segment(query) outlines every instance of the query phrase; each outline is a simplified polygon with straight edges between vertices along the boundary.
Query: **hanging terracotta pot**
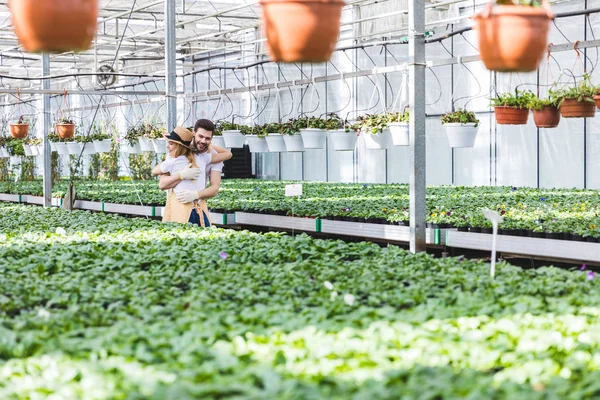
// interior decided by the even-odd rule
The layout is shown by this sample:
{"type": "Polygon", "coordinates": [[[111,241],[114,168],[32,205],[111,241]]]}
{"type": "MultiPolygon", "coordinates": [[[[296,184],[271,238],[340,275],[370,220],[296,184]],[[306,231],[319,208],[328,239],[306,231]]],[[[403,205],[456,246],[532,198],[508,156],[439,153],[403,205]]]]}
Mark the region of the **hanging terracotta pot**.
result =
{"type": "Polygon", "coordinates": [[[28,134],[29,124],[10,124],[10,133],[13,138],[21,139],[26,138],[28,134]]]}
{"type": "Polygon", "coordinates": [[[547,0],[543,0],[543,7],[507,5],[499,5],[494,8],[492,2],[480,13],[473,16],[478,37],[480,56],[487,69],[502,72],[527,72],[536,70],[547,48],[549,28],[553,17],[547,0]]]}
{"type": "Polygon", "coordinates": [[[73,124],[56,124],[56,133],[59,137],[63,139],[72,138],[74,135],[75,129],[75,125],[73,124]]]}
{"type": "Polygon", "coordinates": [[[594,95],[593,98],[598,109],[599,107],[600,109],[600,95],[594,95]]]}
{"type": "Polygon", "coordinates": [[[560,113],[557,107],[551,106],[545,106],[540,110],[533,110],[533,116],[535,124],[538,128],[554,128],[559,125],[560,119],[560,113]]]}
{"type": "Polygon", "coordinates": [[[98,10],[98,0],[9,0],[9,5],[12,16],[12,23],[20,42],[27,51],[34,52],[48,52],[57,53],[71,51],[80,51],[88,49],[96,33],[98,10]]]}
{"type": "Polygon", "coordinates": [[[263,23],[272,61],[295,62],[323,62],[328,61],[335,47],[339,33],[341,13],[344,2],[340,0],[261,0],[263,12],[263,23]]]}
{"type": "Polygon", "coordinates": [[[563,118],[569,118],[594,117],[595,113],[596,105],[594,102],[584,101],[579,101],[576,99],[564,99],[560,106],[560,112],[563,118]]]}
{"type": "Polygon", "coordinates": [[[510,106],[494,106],[497,124],[504,125],[523,125],[527,124],[528,117],[529,113],[529,109],[525,108],[518,108],[510,106]]]}

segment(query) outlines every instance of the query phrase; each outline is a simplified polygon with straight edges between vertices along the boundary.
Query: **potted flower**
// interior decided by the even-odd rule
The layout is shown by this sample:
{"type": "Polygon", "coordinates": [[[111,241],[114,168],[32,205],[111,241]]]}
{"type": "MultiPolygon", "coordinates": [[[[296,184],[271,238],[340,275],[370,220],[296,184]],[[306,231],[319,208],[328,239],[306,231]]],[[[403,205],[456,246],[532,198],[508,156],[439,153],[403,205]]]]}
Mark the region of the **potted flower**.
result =
{"type": "Polygon", "coordinates": [[[217,125],[217,130],[220,131],[226,146],[224,147],[233,148],[243,148],[245,144],[246,139],[241,130],[241,125],[226,121],[218,121],[216,125],[217,125]]]}
{"type": "Polygon", "coordinates": [[[56,134],[62,139],[73,138],[75,131],[75,125],[71,117],[62,117],[56,122],[55,126],[56,134]]]}
{"type": "Polygon", "coordinates": [[[76,136],[75,137],[75,141],[79,144],[80,148],[80,153],[84,155],[91,155],[96,154],[96,151],[93,142],[94,139],[92,135],[78,135],[76,136]]]}
{"type": "Polygon", "coordinates": [[[141,147],[139,143],[139,138],[141,135],[142,131],[140,127],[133,126],[128,129],[123,139],[125,142],[125,146],[124,151],[131,154],[137,154],[141,153],[141,147]]]}
{"type": "Polygon", "coordinates": [[[292,119],[285,123],[281,124],[281,133],[282,133],[287,152],[300,152],[304,151],[304,146],[302,138],[299,133],[300,129],[296,119],[292,119]]]}
{"type": "Polygon", "coordinates": [[[343,120],[336,113],[329,113],[326,122],[326,128],[331,139],[332,144],[334,151],[354,151],[357,139],[357,129],[353,129],[353,125],[349,124],[347,120],[343,120]]]}
{"type": "Polygon", "coordinates": [[[328,61],[335,47],[339,33],[342,7],[345,3],[341,0],[323,0],[317,1],[295,0],[261,0],[263,12],[263,24],[272,61],[295,62],[323,62],[328,61]]]}
{"type": "MultiPolygon", "coordinates": [[[[211,143],[221,147],[227,147],[225,143],[225,141],[222,135],[221,127],[219,124],[215,124],[215,130],[213,131],[211,143]]],[[[189,130],[193,132],[193,128],[189,130]]]]}
{"type": "Polygon", "coordinates": [[[102,128],[98,126],[94,126],[91,136],[92,142],[96,153],[106,153],[110,152],[111,148],[112,142],[111,136],[102,128]]]}
{"type": "Polygon", "coordinates": [[[24,116],[21,115],[17,121],[13,123],[10,124],[10,133],[13,138],[18,138],[22,139],[28,136],[29,124],[25,119],[24,116]]]}
{"type": "Polygon", "coordinates": [[[140,135],[138,139],[139,141],[141,151],[155,152],[155,147],[154,142],[159,139],[166,140],[163,135],[164,129],[162,129],[157,125],[153,123],[143,123],[140,128],[140,135]]]}
{"type": "Polygon", "coordinates": [[[533,0],[497,0],[491,2],[482,12],[473,16],[478,37],[480,56],[487,69],[502,72],[527,72],[536,70],[547,49],[549,27],[553,16],[547,1],[533,0]]]}
{"type": "Polygon", "coordinates": [[[573,87],[558,90],[553,93],[559,101],[559,109],[562,117],[567,118],[590,117],[594,117],[596,106],[593,98],[597,89],[591,84],[589,75],[586,73],[581,81],[573,87]]]}
{"type": "Polygon", "coordinates": [[[515,89],[514,95],[510,92],[499,94],[497,98],[491,99],[491,104],[494,108],[497,123],[503,125],[525,125],[527,122],[529,111],[528,105],[534,95],[530,90],[522,91],[515,89]]]}
{"type": "Polygon", "coordinates": [[[327,124],[326,120],[319,117],[303,117],[296,120],[297,126],[298,126],[303,143],[305,149],[322,149],[325,147],[327,138],[327,132],[326,130],[327,124]]]}
{"type": "Polygon", "coordinates": [[[388,120],[388,125],[390,132],[392,143],[395,146],[409,146],[409,113],[408,109],[403,112],[393,112],[387,114],[388,120]]]}
{"type": "Polygon", "coordinates": [[[559,104],[559,100],[551,90],[548,98],[542,99],[537,96],[531,97],[528,106],[528,108],[532,110],[535,124],[539,128],[555,128],[560,123],[560,114],[558,106],[559,104]]]}
{"type": "Polygon", "coordinates": [[[88,49],[95,35],[96,31],[98,12],[98,0],[74,0],[58,3],[54,0],[13,0],[8,2],[12,17],[12,24],[20,42],[27,51],[38,52],[61,53],[71,51],[82,51],[88,49]]]}
{"type": "Polygon", "coordinates": [[[72,138],[66,139],[62,139],[55,133],[51,134],[48,134],[47,138],[50,143],[51,147],[51,151],[55,151],[56,152],[60,155],[69,155],[67,144],[67,140],[68,141],[74,140],[72,138]]]}
{"type": "Polygon", "coordinates": [[[446,114],[441,117],[442,125],[447,135],[450,147],[456,148],[465,147],[473,147],[478,130],[479,121],[473,112],[460,109],[446,114]]]}
{"type": "Polygon", "coordinates": [[[269,152],[286,152],[286,148],[284,139],[281,133],[281,124],[277,123],[268,123],[263,126],[266,135],[265,139],[269,150],[269,152]]]}
{"type": "Polygon", "coordinates": [[[359,125],[361,134],[364,138],[367,149],[385,149],[391,144],[391,133],[388,127],[389,120],[387,114],[365,114],[367,115],[357,117],[357,122],[359,125]]]}
{"type": "Polygon", "coordinates": [[[266,139],[267,133],[265,126],[260,126],[258,125],[253,127],[247,132],[245,136],[249,147],[250,152],[255,153],[262,153],[269,152],[269,150],[266,139]]]}
{"type": "Polygon", "coordinates": [[[25,138],[23,145],[24,152],[26,156],[36,156],[42,154],[43,154],[40,148],[40,147],[44,147],[42,145],[42,140],[35,137],[30,137],[26,139],[25,138]]]}

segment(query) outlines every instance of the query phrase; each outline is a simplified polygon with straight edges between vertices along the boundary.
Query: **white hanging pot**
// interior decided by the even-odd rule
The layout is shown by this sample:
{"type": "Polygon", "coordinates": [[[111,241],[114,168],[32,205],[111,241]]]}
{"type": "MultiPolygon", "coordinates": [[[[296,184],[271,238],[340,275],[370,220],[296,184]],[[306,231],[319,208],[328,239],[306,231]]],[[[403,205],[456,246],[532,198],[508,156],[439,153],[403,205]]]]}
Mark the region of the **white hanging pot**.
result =
{"type": "Polygon", "coordinates": [[[223,136],[213,136],[211,142],[211,143],[221,147],[227,147],[225,143],[225,138],[224,140],[223,136]]]}
{"type": "Polygon", "coordinates": [[[38,146],[36,145],[30,145],[30,151],[31,149],[32,156],[38,156],[40,154],[38,150],[38,146]]]}
{"type": "Polygon", "coordinates": [[[73,155],[79,155],[81,151],[81,147],[80,143],[74,142],[68,142],[67,145],[68,150],[68,154],[73,155]]]}
{"type": "Polygon", "coordinates": [[[391,136],[392,146],[409,146],[409,126],[407,122],[393,122],[388,124],[391,136]]]}
{"type": "Polygon", "coordinates": [[[384,149],[388,148],[391,144],[391,131],[387,128],[375,134],[373,134],[366,130],[361,130],[361,135],[364,136],[366,148],[369,149],[384,149]]]}
{"type": "Polygon", "coordinates": [[[221,133],[225,143],[225,147],[232,148],[243,148],[246,141],[246,137],[238,130],[226,130],[221,133]]]}
{"type": "Polygon", "coordinates": [[[462,124],[460,123],[448,123],[443,125],[444,129],[445,129],[450,147],[456,148],[465,147],[473,147],[478,130],[478,128],[475,123],[462,124]]]}
{"type": "Polygon", "coordinates": [[[43,144],[40,144],[35,147],[37,147],[37,151],[38,155],[43,156],[44,156],[44,148],[43,144]]]}
{"type": "Polygon", "coordinates": [[[0,158],[8,158],[9,156],[9,155],[6,149],[4,148],[6,147],[0,147],[0,158]]]}
{"type": "Polygon", "coordinates": [[[27,145],[23,144],[23,148],[25,156],[31,156],[33,155],[31,149],[29,145],[27,145]]]}
{"type": "Polygon", "coordinates": [[[92,155],[96,154],[96,151],[93,142],[87,142],[89,143],[81,144],[80,145],[83,150],[83,155],[92,155]]]}
{"type": "Polygon", "coordinates": [[[258,137],[257,135],[246,135],[246,138],[249,146],[250,152],[255,153],[261,153],[268,152],[269,150],[267,144],[266,138],[262,137],[258,137]]]}
{"type": "Polygon", "coordinates": [[[301,129],[300,132],[303,141],[304,149],[322,149],[325,147],[327,138],[327,131],[322,129],[307,128],[305,129],[301,129]]]}
{"type": "Polygon", "coordinates": [[[329,130],[329,135],[331,139],[333,148],[336,151],[354,151],[356,143],[358,137],[357,132],[350,130],[352,131],[347,132],[342,129],[337,130],[329,130]]]}
{"type": "Polygon", "coordinates": [[[268,146],[269,152],[286,152],[286,147],[284,139],[282,134],[273,134],[269,133],[265,138],[268,146]]]}
{"type": "Polygon", "coordinates": [[[139,140],[136,140],[133,144],[133,145],[128,141],[130,140],[124,140],[123,147],[125,152],[129,153],[130,154],[137,154],[141,153],[141,147],[139,143],[139,140]]]}
{"type": "Polygon", "coordinates": [[[112,140],[110,139],[105,139],[103,140],[97,140],[93,141],[93,145],[97,153],[105,153],[110,152],[112,140]]]}
{"type": "Polygon", "coordinates": [[[158,154],[166,154],[167,150],[167,140],[165,139],[154,139],[152,142],[154,152],[158,154]]]}
{"type": "Polygon", "coordinates": [[[143,152],[147,151],[152,152],[154,152],[154,147],[151,139],[145,138],[140,137],[138,140],[139,141],[140,149],[143,152]]]}
{"type": "Polygon", "coordinates": [[[287,134],[282,136],[286,147],[287,152],[301,152],[305,151],[302,137],[298,134],[288,135],[287,134]]]}
{"type": "Polygon", "coordinates": [[[51,152],[57,152],[57,143],[55,142],[50,142],[51,150],[51,152]]]}
{"type": "Polygon", "coordinates": [[[55,142],[56,150],[59,155],[63,155],[65,156],[69,155],[69,151],[67,145],[67,143],[61,142],[57,142],[56,144],[55,142]]]}

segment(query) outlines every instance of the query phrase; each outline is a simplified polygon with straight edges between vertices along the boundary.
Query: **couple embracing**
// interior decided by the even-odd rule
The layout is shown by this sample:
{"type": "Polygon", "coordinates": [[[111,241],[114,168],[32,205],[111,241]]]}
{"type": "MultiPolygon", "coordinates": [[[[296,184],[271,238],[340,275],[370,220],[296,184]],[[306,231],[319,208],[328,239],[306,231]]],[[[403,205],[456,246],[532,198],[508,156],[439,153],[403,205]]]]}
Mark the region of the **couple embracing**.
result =
{"type": "Polygon", "coordinates": [[[231,158],[233,154],[225,149],[211,144],[212,138],[215,128],[213,122],[207,119],[200,119],[195,123],[194,132],[182,127],[177,127],[166,136],[168,158],[153,169],[152,174],[160,176],[159,185],[160,190],[169,190],[163,217],[163,222],[177,222],[184,223],[189,222],[206,228],[211,225],[206,199],[217,196],[220,187],[223,162],[231,158]],[[211,181],[210,186],[206,187],[207,180],[211,181]]]}

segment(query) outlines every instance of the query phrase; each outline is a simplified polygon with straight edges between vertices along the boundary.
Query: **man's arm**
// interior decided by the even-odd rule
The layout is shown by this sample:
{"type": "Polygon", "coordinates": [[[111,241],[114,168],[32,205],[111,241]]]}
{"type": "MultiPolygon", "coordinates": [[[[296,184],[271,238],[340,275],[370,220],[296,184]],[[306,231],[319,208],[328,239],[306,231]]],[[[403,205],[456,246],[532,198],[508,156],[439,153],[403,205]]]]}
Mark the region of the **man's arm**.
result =
{"type": "Polygon", "coordinates": [[[212,170],[210,174],[210,186],[207,188],[198,192],[199,198],[204,199],[215,197],[218,193],[220,189],[221,177],[221,171],[216,170],[212,170]]]}
{"type": "Polygon", "coordinates": [[[220,163],[228,160],[232,158],[232,153],[228,150],[219,146],[212,144],[211,143],[210,148],[216,151],[218,153],[215,153],[211,154],[211,163],[216,164],[216,163],[220,163]]]}

